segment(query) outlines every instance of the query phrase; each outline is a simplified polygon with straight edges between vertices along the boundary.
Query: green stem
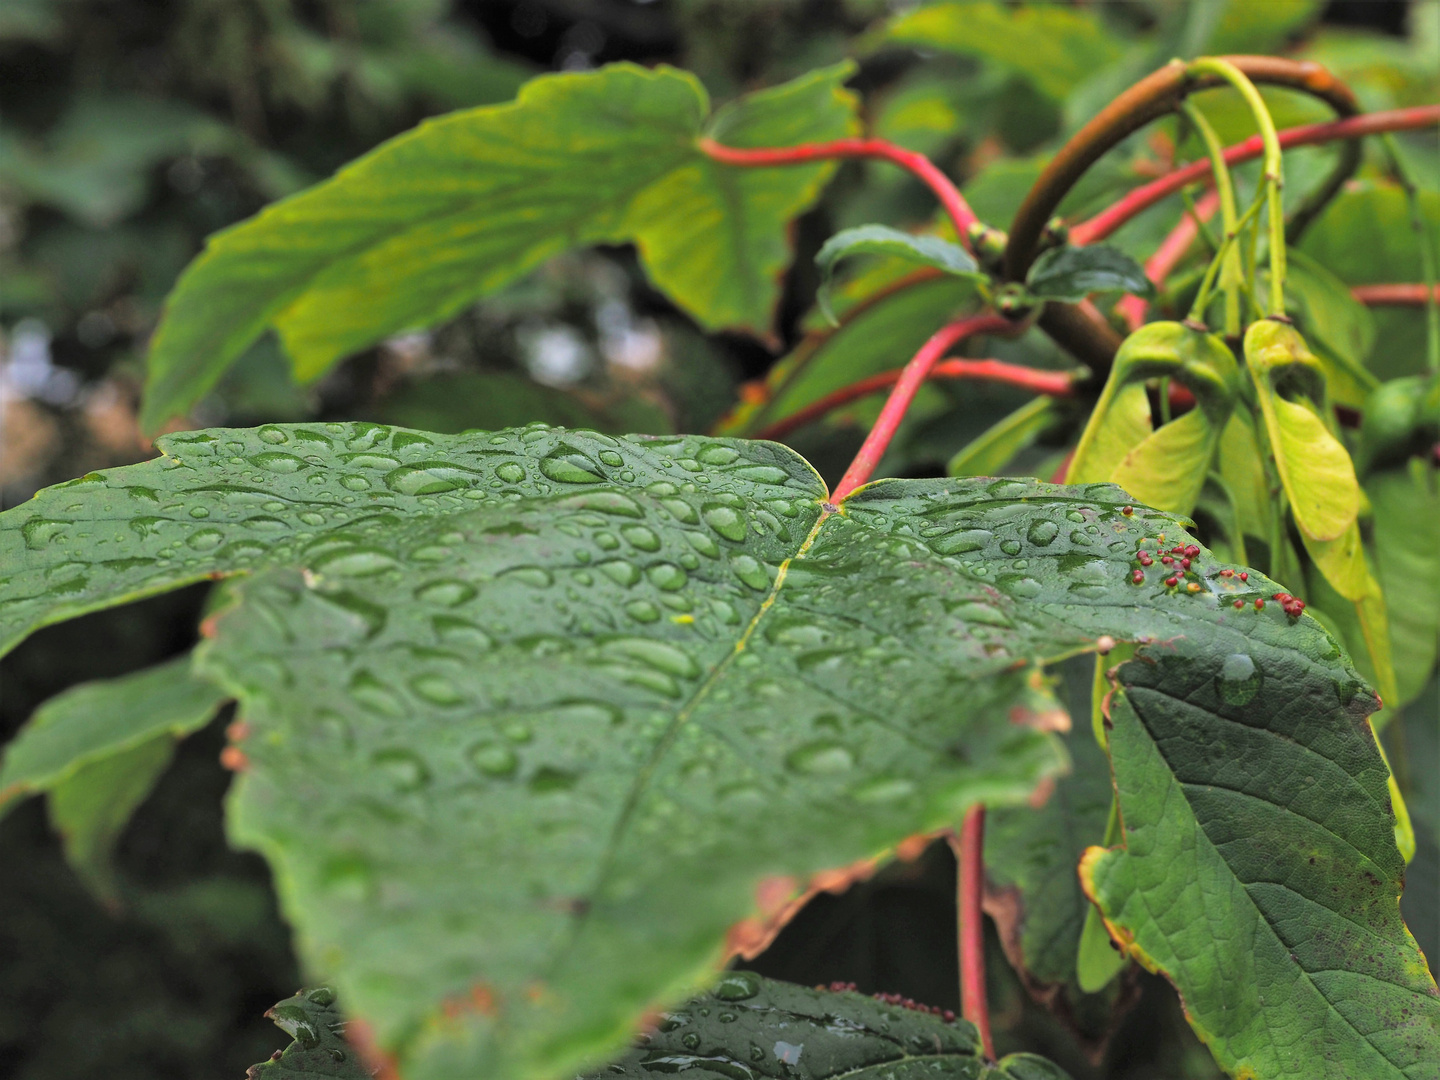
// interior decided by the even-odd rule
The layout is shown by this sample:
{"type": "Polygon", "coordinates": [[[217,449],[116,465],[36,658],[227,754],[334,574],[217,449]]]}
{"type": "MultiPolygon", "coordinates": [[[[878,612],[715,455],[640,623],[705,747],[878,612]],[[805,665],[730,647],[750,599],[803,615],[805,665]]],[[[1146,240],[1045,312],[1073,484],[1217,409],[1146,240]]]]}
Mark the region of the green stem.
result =
{"type": "Polygon", "coordinates": [[[1257,199],[1237,221],[1234,228],[1227,230],[1219,249],[1207,269],[1188,317],[1190,321],[1203,322],[1206,309],[1208,308],[1215,281],[1230,252],[1237,251],[1237,241],[1252,221],[1257,218],[1262,202],[1257,199]]]}
{"type": "MultiPolygon", "coordinates": [[[[1211,162],[1222,218],[1224,233],[1227,237],[1238,231],[1238,213],[1233,182],[1224,154],[1224,147],[1214,129],[1192,99],[1187,99],[1182,106],[1185,115],[1202,139],[1211,162]]],[[[1243,275],[1240,249],[1232,243],[1226,249],[1220,274],[1220,286],[1226,297],[1224,331],[1228,336],[1238,336],[1241,328],[1240,291],[1243,275]]]]}
{"type": "Polygon", "coordinates": [[[1204,57],[1191,62],[1187,69],[1192,75],[1208,74],[1223,79],[1239,91],[1255,118],[1264,146],[1264,176],[1269,214],[1270,248],[1269,254],[1271,275],[1269,313],[1273,317],[1285,317],[1283,288],[1286,274],[1285,225],[1281,193],[1283,185],[1282,152],[1277,130],[1262,97],[1252,81],[1229,61],[1215,57],[1204,57]]]}

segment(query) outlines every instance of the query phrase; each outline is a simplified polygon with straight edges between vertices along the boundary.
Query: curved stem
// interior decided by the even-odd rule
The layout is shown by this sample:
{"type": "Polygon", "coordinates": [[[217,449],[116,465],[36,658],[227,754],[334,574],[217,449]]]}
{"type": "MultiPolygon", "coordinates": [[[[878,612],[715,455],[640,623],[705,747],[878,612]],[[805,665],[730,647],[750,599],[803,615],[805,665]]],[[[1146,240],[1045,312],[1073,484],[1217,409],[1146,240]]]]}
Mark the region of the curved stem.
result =
{"type": "MultiPolygon", "coordinates": [[[[1387,132],[1414,130],[1440,125],[1440,104],[1366,114],[1330,122],[1299,126],[1278,132],[1281,148],[1318,145],[1341,140],[1357,140],[1365,136],[1387,132]]],[[[1213,167],[1207,159],[1183,167],[1133,190],[1111,206],[1092,217],[1071,227],[1069,237],[1072,243],[1080,245],[1098,242],[1108,237],[1138,214],[1194,182],[1205,179],[1213,167]]],[[[1264,149],[1262,138],[1258,135],[1224,150],[1224,161],[1231,166],[1260,157],[1264,149]]]]}
{"type": "MultiPolygon", "coordinates": [[[[1213,73],[1191,74],[1184,63],[1176,61],[1149,75],[1116,98],[1063,146],[1033,186],[1011,226],[1003,270],[1008,280],[1022,280],[1036,255],[1043,231],[1064,197],[1090,166],[1119,142],[1154,119],[1171,112],[1192,92],[1221,84],[1221,78],[1213,73]]],[[[1254,82],[1285,86],[1320,97],[1342,116],[1352,116],[1359,110],[1352,92],[1320,65],[1275,57],[1235,56],[1225,58],[1254,82]]],[[[1359,165],[1358,150],[1344,154],[1335,174],[1341,181],[1359,165]]],[[[1323,190],[1339,186],[1333,176],[1323,190]]]]}
{"type": "Polygon", "coordinates": [[[1286,235],[1282,200],[1283,178],[1282,152],[1274,122],[1255,84],[1230,61],[1218,57],[1203,57],[1189,63],[1191,73],[1215,75],[1228,83],[1240,93],[1254,116],[1264,147],[1264,177],[1269,214],[1270,242],[1269,258],[1270,266],[1269,314],[1273,317],[1285,317],[1283,290],[1286,271],[1286,235]]]}
{"type": "MultiPolygon", "coordinates": [[[[1074,377],[1068,372],[1040,370],[993,359],[968,360],[952,359],[939,362],[930,370],[930,378],[984,380],[1012,386],[1050,396],[1068,396],[1073,393],[1074,377]]],[[[872,376],[836,390],[808,406],[756,432],[752,437],[758,439],[778,440],[843,406],[897,384],[904,369],[896,369],[872,376]]]]}
{"type": "Polygon", "coordinates": [[[978,315],[952,322],[932,335],[903,369],[875,424],[832,494],[830,501],[837,504],[869,479],[887,448],[921,385],[947,350],[965,338],[976,334],[1014,330],[1016,325],[999,315],[978,315]]]}
{"type": "Polygon", "coordinates": [[[978,224],[978,219],[954,183],[926,156],[881,139],[846,139],[781,148],[746,149],[723,146],[706,136],[698,140],[700,150],[714,160],[738,167],[772,167],[804,164],[822,160],[849,159],[871,159],[888,161],[907,170],[927,185],[937,198],[956,229],[960,243],[969,249],[971,227],[978,224]]]}
{"type": "Polygon", "coordinates": [[[958,839],[951,841],[957,860],[957,912],[962,1016],[977,1026],[985,1056],[994,1061],[995,1051],[989,1020],[985,970],[983,900],[985,878],[983,855],[985,808],[977,804],[965,813],[958,839]]]}
{"type": "MultiPolygon", "coordinates": [[[[1214,129],[1193,100],[1187,100],[1183,106],[1185,114],[1204,142],[1215,180],[1215,192],[1218,197],[1224,233],[1227,236],[1238,231],[1238,215],[1233,182],[1224,159],[1224,149],[1214,129]]],[[[1232,245],[1224,252],[1220,283],[1226,298],[1224,330],[1228,336],[1238,336],[1241,329],[1240,294],[1243,272],[1238,248],[1232,245]]]]}

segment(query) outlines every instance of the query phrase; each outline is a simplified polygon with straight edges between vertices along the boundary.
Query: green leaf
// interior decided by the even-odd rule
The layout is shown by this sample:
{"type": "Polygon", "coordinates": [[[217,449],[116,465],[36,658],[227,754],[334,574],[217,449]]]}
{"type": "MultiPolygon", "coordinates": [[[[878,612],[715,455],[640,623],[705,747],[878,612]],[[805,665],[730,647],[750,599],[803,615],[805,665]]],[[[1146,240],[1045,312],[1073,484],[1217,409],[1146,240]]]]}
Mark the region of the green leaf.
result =
{"type": "MultiPolygon", "coordinates": [[[[1245,336],[1245,357],[1254,377],[1269,442],[1297,526],[1307,539],[1329,542],[1343,537],[1356,521],[1359,509],[1359,486],[1349,454],[1327,426],[1320,412],[1325,406],[1323,372],[1319,362],[1293,327],[1266,319],[1252,324],[1245,336]],[[1294,387],[1300,400],[1288,400],[1280,390],[1294,387]]],[[[1334,577],[1330,578],[1344,594],[1346,588],[1334,577]]]]}
{"type": "Polygon", "coordinates": [[[1327,391],[1331,401],[1354,408],[1363,408],[1369,395],[1378,385],[1378,379],[1363,366],[1375,340],[1375,325],[1369,309],[1353,298],[1348,287],[1323,266],[1297,250],[1287,257],[1286,308],[1313,347],[1325,370],[1327,391]]]}
{"type": "Polygon", "coordinates": [[[909,233],[881,225],[866,225],[844,230],[829,238],[816,255],[816,263],[821,272],[822,281],[817,296],[817,302],[826,318],[834,325],[839,325],[829,302],[829,287],[836,264],[842,259],[859,254],[887,255],[906,262],[939,270],[947,274],[981,282],[988,280],[973,257],[961,246],[936,236],[909,233]]]}
{"type": "Polygon", "coordinates": [[[1424,689],[1435,666],[1440,628],[1440,498],[1434,468],[1414,459],[1404,468],[1371,474],[1363,485],[1374,510],[1373,533],[1377,577],[1385,595],[1390,628],[1389,634],[1400,706],[1414,699],[1424,689]]]}
{"type": "Polygon", "coordinates": [[[1107,383],[1073,456],[1067,478],[1072,481],[1108,480],[1122,486],[1138,500],[1177,513],[1188,514],[1194,507],[1233,410],[1239,371],[1227,346],[1217,337],[1174,322],[1154,322],[1129,335],[1117,353],[1107,383]],[[1154,378],[1176,380],[1192,392],[1198,405],[1192,410],[1153,431],[1146,382],[1154,378]]]}
{"type": "Polygon", "coordinates": [[[846,313],[841,328],[811,333],[791,354],[774,366],[766,377],[770,399],[756,409],[740,409],[724,429],[728,433],[754,432],[795,413],[832,392],[872,375],[900,368],[942,323],[956,316],[975,296],[974,284],[968,280],[944,277],[909,285],[892,294],[883,294],[846,313]]]}
{"type": "Polygon", "coordinates": [[[346,1021],[336,1006],[334,990],[323,986],[307,991],[303,990],[270,1008],[265,1015],[295,1041],[268,1061],[249,1067],[245,1080],[288,1080],[292,1077],[328,1077],[334,1080],[370,1080],[374,1074],[365,1064],[345,1035],[346,1021]]]}
{"type": "MultiPolygon", "coordinates": [[[[1357,681],[1337,679],[1332,641],[1303,616],[1268,642],[1226,623],[1122,667],[1111,707],[1110,747],[1123,823],[1122,845],[1088,852],[1080,868],[1087,892],[1100,906],[1114,935],[1138,961],[1174,981],[1183,998],[1189,1022],[1232,1076],[1394,1079],[1433,1075],[1440,1053],[1440,995],[1397,909],[1405,868],[1395,844],[1386,770],[1363,717],[1376,703],[1357,681]],[[1218,672],[1208,657],[1228,653],[1218,672]]],[[[1253,611],[1237,613],[1235,623],[1273,618],[1253,611]]]]}
{"type": "Polygon", "coordinates": [[[438,323],[481,296],[495,292],[558,253],[579,245],[634,243],[653,281],[707,328],[733,327],[767,335],[790,248],[787,223],[814,200],[834,164],[749,170],[720,165],[698,150],[702,133],[737,147],[782,145],[841,137],[855,131],[855,101],[841,86],[854,67],[839,64],[724,107],[706,127],[707,96],[695,77],[671,68],[615,64],[595,72],[544,76],[527,83],[514,103],[452,113],[393,140],[341,170],[335,177],[213,237],[206,250],[182,275],[153,341],[143,419],[148,430],[189,407],[267,326],[276,328],[301,380],[315,379],[342,357],[401,330],[438,323]]]}
{"type": "Polygon", "coordinates": [[[894,18],[872,39],[870,43],[907,45],[991,60],[1028,79],[1041,93],[1062,102],[1071,90],[1123,55],[1124,46],[1096,15],[1053,5],[1013,7],[974,0],[970,2],[933,4],[894,18]]]}
{"type": "MultiPolygon", "coordinates": [[[[200,669],[243,700],[228,821],[232,840],[266,855],[304,963],[331,978],[407,1077],[571,1075],[621,1045],[643,1011],[676,999],[711,973],[734,924],[755,914],[757,890],[882,853],[910,834],[952,826],[968,804],[1016,805],[1064,762],[1054,736],[1011,719],[1036,711],[1036,667],[1115,642],[1139,642],[1145,659],[1192,643],[1195,671],[1211,680],[1246,642],[1347,688],[1359,681],[1314,622],[1292,626],[1279,610],[1231,609],[1276,588],[1253,573],[1248,586],[1201,553],[1181,589],[1131,581],[1138,546],[1189,542],[1174,518],[1146,510],[1109,484],[1066,488],[1015,480],[892,480],[865,486],[832,512],[813,469],[781,445],[702,438],[620,438],[541,427],[449,437],[361,424],[305,424],[186,433],[160,439],[165,458],[90,476],[0,514],[0,557],[17,569],[0,589],[6,635],[203,577],[249,573],[226,591],[232,606],[208,621],[200,669]]],[[[1349,715],[1316,721],[1336,739],[1369,738],[1349,715]]]]}
{"type": "MultiPolygon", "coordinates": [[[[132,675],[82,684],[45,702],[7,747],[0,773],[0,817],[18,797],[70,785],[63,798],[73,813],[80,813],[79,802],[86,768],[149,744],[159,736],[180,737],[205,725],[228,696],[212,683],[191,673],[189,655],[132,675]]],[[[90,778],[106,777],[121,787],[131,784],[144,754],[131,761],[131,768],[89,773],[90,778]]],[[[24,571],[4,580],[4,595],[27,586],[24,571]]],[[[8,520],[0,528],[0,544],[9,539],[8,520]]],[[[111,594],[99,606],[110,606],[123,597],[111,594]]],[[[24,600],[5,603],[6,609],[25,605],[24,600]]]]}
{"type": "Polygon", "coordinates": [[[168,732],[83,765],[53,787],[49,795],[49,815],[53,826],[61,836],[67,860],[98,895],[112,903],[118,900],[118,891],[110,863],[112,849],[136,808],[146,799],[174,754],[175,739],[168,732]]]}
{"type": "Polygon", "coordinates": [[[1154,287],[1146,275],[1142,266],[1119,249],[1103,245],[1090,245],[1082,247],[1063,246],[1045,251],[1036,260],[1027,275],[1026,288],[1037,297],[1078,303],[1092,293],[1120,291],[1146,297],[1153,295],[1154,287]]]}
{"type": "Polygon", "coordinates": [[[849,991],[812,989],[767,979],[739,970],[723,977],[713,990],[663,1014],[656,1031],[610,1066],[578,1080],[609,1080],[613,1075],[645,1080],[682,1073],[731,1079],[778,1075],[801,1080],[893,1080],[922,1076],[945,1080],[1068,1080],[1068,1073],[1030,1053],[1010,1055],[991,1065],[985,1062],[975,1027],[966,1020],[945,1019],[923,1006],[907,1007],[849,991]]]}
{"type": "Polygon", "coordinates": [[[993,425],[956,454],[947,464],[947,476],[997,475],[1020,452],[1058,423],[1061,411],[1054,398],[1043,396],[1034,399],[993,425]]]}

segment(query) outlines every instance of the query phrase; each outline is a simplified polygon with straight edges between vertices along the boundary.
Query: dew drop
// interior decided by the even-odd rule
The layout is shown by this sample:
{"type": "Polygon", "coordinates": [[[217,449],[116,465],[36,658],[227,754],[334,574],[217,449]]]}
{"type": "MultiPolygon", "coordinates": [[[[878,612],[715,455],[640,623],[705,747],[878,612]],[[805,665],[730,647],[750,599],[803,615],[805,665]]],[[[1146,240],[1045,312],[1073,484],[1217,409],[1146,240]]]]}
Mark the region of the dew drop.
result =
{"type": "Polygon", "coordinates": [[[462,703],[465,699],[463,694],[448,678],[434,673],[417,676],[410,681],[411,688],[417,696],[433,704],[444,707],[454,706],[462,703]]]}
{"type": "MultiPolygon", "coordinates": [[[[26,546],[31,549],[40,549],[61,535],[66,528],[72,523],[64,521],[33,518],[22,525],[21,530],[26,546]]],[[[160,521],[160,519],[136,519],[160,521]]]]}
{"type": "Polygon", "coordinates": [[[251,464],[271,472],[282,474],[292,474],[308,467],[307,463],[301,458],[293,454],[279,451],[271,451],[254,455],[249,459],[251,464]]]}
{"type": "Polygon", "coordinates": [[[550,586],[554,580],[552,574],[546,568],[535,566],[522,566],[508,569],[500,573],[497,577],[521,582],[535,588],[542,588],[550,586]]]}
{"type": "Polygon", "coordinates": [[[684,678],[694,678],[700,674],[700,668],[692,657],[677,647],[667,643],[640,638],[623,638],[605,642],[601,651],[608,655],[636,660],[666,674],[684,678]]]}
{"type": "Polygon", "coordinates": [[[189,535],[186,540],[187,546],[200,551],[212,550],[223,542],[223,533],[217,529],[202,529],[189,535]]]}
{"type": "Polygon", "coordinates": [[[558,449],[540,460],[539,465],[540,471],[548,478],[556,482],[578,484],[599,483],[603,481],[598,465],[575,448],[562,444],[558,449]]]}
{"type": "Polygon", "coordinates": [[[752,589],[761,591],[769,589],[771,583],[769,575],[764,567],[758,560],[746,554],[738,554],[730,560],[730,567],[735,576],[752,589]]]}
{"type": "Polygon", "coordinates": [[[1008,555],[1014,555],[1019,554],[1023,546],[1019,540],[1010,539],[1000,543],[1000,548],[1002,552],[1008,555]]]}
{"type": "Polygon", "coordinates": [[[727,974],[719,980],[713,991],[714,997],[727,1001],[739,1001],[753,998],[760,990],[759,978],[749,972],[737,971],[727,974]]]}
{"type": "Polygon", "coordinates": [[[659,608],[651,602],[643,600],[637,600],[626,604],[625,609],[630,618],[642,623],[652,623],[658,621],[661,615],[659,608]]]}
{"type": "Polygon", "coordinates": [[[495,471],[497,477],[508,483],[519,483],[525,480],[526,472],[520,464],[513,462],[506,462],[499,465],[495,471]]]}
{"type": "Polygon", "coordinates": [[[514,774],[518,765],[518,757],[510,747],[501,744],[489,743],[481,743],[469,750],[469,758],[473,766],[481,772],[491,777],[506,777],[514,774]]]}
{"type": "Polygon", "coordinates": [[[646,576],[653,585],[663,591],[672,592],[682,589],[688,581],[688,576],[684,570],[672,564],[666,563],[661,563],[649,568],[646,572],[646,576]]]}
{"type": "Polygon", "coordinates": [[[1054,522],[1047,519],[1033,522],[1027,531],[1027,540],[1032,544],[1042,547],[1047,546],[1055,539],[1059,532],[1059,526],[1054,522]]]}
{"type": "Polygon", "coordinates": [[[795,771],[809,775],[833,775],[848,771],[854,764],[854,757],[849,749],[837,743],[823,741],[804,745],[790,753],[786,759],[786,764],[795,771]]]}
{"type": "Polygon", "coordinates": [[[598,454],[599,460],[606,465],[617,468],[624,466],[624,458],[614,450],[601,450],[598,454]]]}
{"type": "Polygon", "coordinates": [[[636,566],[626,560],[611,560],[597,565],[595,568],[617,584],[628,587],[637,583],[641,577],[641,572],[636,566]]]}
{"type": "Polygon", "coordinates": [[[745,516],[736,508],[719,504],[708,504],[702,511],[705,522],[724,538],[736,542],[742,541],[746,538],[748,526],[745,516]]]}
{"type": "Polygon", "coordinates": [[[428,783],[430,776],[429,769],[421,758],[414,751],[404,748],[390,748],[377,751],[371,757],[371,763],[388,778],[398,793],[410,793],[420,789],[428,783]]]}
{"type": "Polygon", "coordinates": [[[325,555],[315,561],[314,569],[325,573],[354,577],[371,576],[392,568],[399,564],[390,552],[375,547],[348,547],[325,555]]]}
{"type": "Polygon", "coordinates": [[[1258,694],[1263,682],[1263,674],[1250,656],[1241,652],[1227,656],[1215,681],[1218,692],[1227,704],[1238,706],[1247,704],[1258,694]]]}
{"type": "Polygon", "coordinates": [[[661,543],[659,538],[654,531],[643,525],[634,524],[623,526],[620,531],[625,540],[641,551],[654,552],[660,549],[661,543]]]}
{"type": "Polygon", "coordinates": [[[447,579],[431,582],[419,587],[415,592],[416,598],[425,602],[450,607],[457,606],[470,600],[476,595],[476,589],[467,583],[458,580],[447,579]]]}
{"type": "Polygon", "coordinates": [[[275,425],[267,425],[259,429],[257,433],[260,439],[271,444],[282,444],[288,441],[288,437],[284,430],[275,425]]]}

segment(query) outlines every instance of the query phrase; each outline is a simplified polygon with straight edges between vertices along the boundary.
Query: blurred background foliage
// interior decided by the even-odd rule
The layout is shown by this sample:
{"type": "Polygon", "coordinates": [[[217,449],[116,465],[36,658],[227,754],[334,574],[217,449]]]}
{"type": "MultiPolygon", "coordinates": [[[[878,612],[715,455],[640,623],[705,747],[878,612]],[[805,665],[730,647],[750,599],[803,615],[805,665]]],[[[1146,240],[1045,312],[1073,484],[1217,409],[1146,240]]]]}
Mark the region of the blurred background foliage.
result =
{"type": "MultiPolygon", "coordinates": [[[[1106,3],[966,3],[962,21],[934,5],[871,0],[0,0],[0,505],[14,505],[45,484],[152,455],[134,420],[146,346],[166,292],[209,234],[308,184],[432,114],[508,100],[530,75],[625,60],[693,69],[718,101],[852,55],[871,131],[930,155],[959,180],[981,217],[1003,228],[1058,142],[1127,85],[1174,55],[1274,51],[1322,61],[1354,87],[1367,110],[1433,102],[1440,96],[1440,1],[1116,0],[1106,3]]],[[[705,335],[646,281],[629,249],[567,255],[442,327],[392,340],[346,362],[316,384],[297,387],[276,342],[262,340],[188,419],[191,426],[344,416],[450,432],[538,420],[613,431],[754,430],[761,401],[774,419],[858,378],[898,366],[964,296],[948,281],[872,307],[840,333],[829,334],[813,311],[815,249],[836,229],[873,220],[918,227],[934,220],[933,202],[916,182],[882,165],[846,164],[818,207],[799,221],[772,347],[738,335],[705,335]]],[[[120,901],[104,907],[73,876],[35,800],[0,823],[0,1074],[18,1080],[238,1076],[285,1041],[260,1015],[300,981],[262,863],[225,847],[220,821],[222,718],[185,746],[125,834],[117,857],[120,901]]],[[[942,846],[845,895],[816,902],[755,966],[801,983],[846,981],[956,1008],[953,950],[953,864],[942,846]]],[[[1406,207],[1378,149],[1367,145],[1367,165],[1301,244],[1321,269],[1296,275],[1297,302],[1328,316],[1321,346],[1385,378],[1423,369],[1423,325],[1418,311],[1366,311],[1349,300],[1345,285],[1420,278],[1415,246],[1378,244],[1406,207]]],[[[205,591],[200,587],[38,633],[0,666],[0,738],[8,738],[39,702],[77,681],[134,670],[187,649],[205,591]]],[[[1138,1003],[1104,1051],[1088,1046],[1030,1001],[998,956],[991,967],[1003,1051],[1025,1045],[1064,1063],[1078,1079],[1215,1076],[1164,984],[1142,979],[1128,990],[1138,1003]]],[[[1026,400],[1014,391],[971,383],[926,386],[882,469],[896,475],[938,475],[961,446],[1026,400]]],[[[1413,762],[1435,761],[1435,772],[1416,777],[1412,809],[1427,825],[1405,900],[1413,928],[1432,959],[1440,948],[1436,693],[1428,692],[1404,719],[1413,762]]],[[[1083,214],[1198,152],[1157,124],[1095,167],[1062,209],[1083,214]]],[[[834,479],[879,403],[869,399],[798,431],[788,440],[834,479]]],[[[1057,409],[1009,469],[1048,474],[1081,416],[1057,409]]],[[[1143,257],[1178,219],[1175,200],[1131,221],[1115,241],[1143,257]]],[[[980,352],[1047,368],[1069,363],[1036,333],[980,352]]],[[[1424,136],[1399,140],[1400,152],[1421,183],[1440,188],[1440,147],[1424,136]]],[[[1215,93],[1201,101],[1226,142],[1248,136],[1251,122],[1237,104],[1215,93]]],[[[864,264],[836,292],[842,311],[896,276],[895,267],[864,264]]],[[[1295,199],[1327,168],[1334,149],[1314,148],[1287,157],[1295,199]]],[[[1266,94],[1281,126],[1324,118],[1312,101],[1279,92],[1266,94]]],[[[1440,222],[1440,194],[1430,193],[1426,216],[1440,222]]]]}

